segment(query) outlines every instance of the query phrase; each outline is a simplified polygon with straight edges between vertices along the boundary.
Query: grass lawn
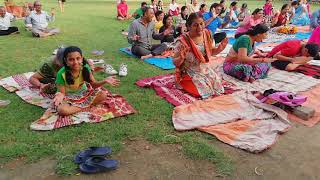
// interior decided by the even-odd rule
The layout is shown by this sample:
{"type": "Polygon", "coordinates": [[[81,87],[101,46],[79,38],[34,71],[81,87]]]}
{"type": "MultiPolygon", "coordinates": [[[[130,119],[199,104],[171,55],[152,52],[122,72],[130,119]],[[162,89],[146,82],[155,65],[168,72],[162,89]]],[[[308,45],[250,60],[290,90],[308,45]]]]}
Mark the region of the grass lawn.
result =
{"type": "MultiPolygon", "coordinates": [[[[217,140],[213,137],[196,131],[179,133],[174,130],[171,120],[173,106],[157,96],[153,90],[139,88],[133,84],[138,80],[147,77],[169,73],[174,71],[164,71],[121,53],[118,49],[129,45],[121,33],[122,29],[127,30],[129,22],[119,22],[115,20],[116,8],[116,1],[90,0],[68,0],[64,14],[58,12],[57,1],[42,1],[44,10],[50,11],[53,6],[57,11],[56,21],[50,25],[61,28],[62,34],[43,39],[32,38],[31,33],[24,30],[22,19],[15,23],[21,30],[21,34],[4,37],[0,37],[0,77],[36,70],[58,45],[78,45],[84,52],[84,56],[88,58],[95,58],[89,53],[94,49],[100,49],[105,50],[105,54],[101,57],[116,68],[123,62],[128,65],[128,76],[121,78],[121,86],[114,88],[107,87],[110,91],[123,95],[139,113],[125,117],[110,120],[110,121],[97,124],[84,124],[68,127],[46,132],[36,132],[29,129],[30,124],[43,114],[44,109],[25,103],[13,93],[9,93],[2,88],[0,90],[0,99],[8,99],[12,101],[10,105],[0,109],[0,143],[0,165],[19,157],[25,157],[29,163],[47,157],[51,157],[57,160],[56,173],[63,175],[75,174],[77,166],[72,162],[73,156],[76,152],[89,146],[111,146],[115,154],[123,149],[123,142],[128,139],[143,138],[153,143],[177,143],[183,146],[182,152],[188,157],[194,159],[206,159],[214,163],[217,171],[226,175],[231,174],[234,169],[231,158],[221,150],[217,149],[211,142],[217,140]]],[[[249,7],[253,10],[256,6],[262,7],[264,1],[248,1],[249,7]]],[[[134,2],[128,1],[131,13],[139,6],[140,2],[134,2]]],[[[95,74],[98,80],[106,76],[102,73],[95,74]]],[[[274,4],[279,7],[283,4],[278,1],[274,4]]],[[[312,5],[312,11],[320,7],[312,5]]]]}

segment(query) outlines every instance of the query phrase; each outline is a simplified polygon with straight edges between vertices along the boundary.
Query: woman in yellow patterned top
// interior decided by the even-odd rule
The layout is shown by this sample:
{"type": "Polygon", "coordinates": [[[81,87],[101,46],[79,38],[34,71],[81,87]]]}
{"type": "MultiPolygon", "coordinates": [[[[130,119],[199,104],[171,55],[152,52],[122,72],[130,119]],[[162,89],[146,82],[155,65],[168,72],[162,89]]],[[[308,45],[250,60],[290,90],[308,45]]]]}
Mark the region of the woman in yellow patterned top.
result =
{"type": "Polygon", "coordinates": [[[155,22],[155,29],[158,34],[160,29],[163,25],[164,12],[162,11],[157,11],[155,14],[155,19],[156,17],[155,22]]]}
{"type": "Polygon", "coordinates": [[[63,60],[64,67],[63,67],[58,71],[56,79],[56,83],[59,91],[55,95],[54,104],[57,108],[58,114],[65,116],[73,114],[79,112],[84,108],[97,104],[101,103],[105,100],[107,96],[104,91],[101,91],[100,87],[107,83],[113,86],[119,85],[120,81],[113,76],[109,77],[104,80],[100,81],[96,81],[86,60],[83,58],[81,49],[75,46],[71,46],[66,48],[64,53],[63,60]]]}

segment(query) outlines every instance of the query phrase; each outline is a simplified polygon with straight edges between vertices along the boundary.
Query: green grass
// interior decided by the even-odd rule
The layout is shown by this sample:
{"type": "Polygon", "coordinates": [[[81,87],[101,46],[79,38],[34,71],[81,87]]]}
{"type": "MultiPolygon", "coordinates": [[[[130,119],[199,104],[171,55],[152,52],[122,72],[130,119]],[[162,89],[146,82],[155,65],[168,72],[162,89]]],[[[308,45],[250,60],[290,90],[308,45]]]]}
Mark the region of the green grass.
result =
{"type": "MultiPolygon", "coordinates": [[[[8,99],[12,101],[10,105],[0,109],[0,165],[18,157],[25,157],[28,162],[35,162],[42,158],[51,157],[57,160],[56,173],[63,175],[75,174],[77,166],[72,161],[73,155],[78,151],[89,146],[102,146],[107,145],[112,147],[115,154],[123,148],[122,142],[128,139],[143,138],[155,144],[164,143],[182,144],[183,152],[188,157],[194,159],[206,159],[214,163],[218,171],[228,175],[234,168],[229,157],[210,143],[217,140],[212,136],[194,131],[190,132],[178,133],[174,130],[171,120],[173,106],[157,96],[153,90],[139,88],[134,84],[137,80],[147,77],[168,73],[174,71],[163,71],[140,61],[127,56],[117,50],[128,45],[126,39],[121,36],[121,29],[127,30],[129,22],[119,22],[115,20],[115,1],[110,2],[104,1],[77,0],[68,1],[65,14],[57,13],[56,21],[51,25],[62,29],[62,34],[44,39],[32,38],[31,33],[23,30],[23,23],[20,19],[16,24],[21,30],[21,34],[0,38],[0,77],[36,70],[58,45],[76,45],[82,48],[85,57],[92,58],[90,51],[94,49],[102,49],[106,51],[102,58],[117,68],[123,62],[128,65],[129,75],[121,80],[121,86],[116,88],[106,87],[113,92],[123,95],[134,107],[139,113],[125,117],[113,119],[109,121],[97,124],[84,124],[67,127],[47,132],[30,131],[29,125],[43,114],[44,110],[38,107],[27,104],[20,99],[13,93],[9,93],[1,88],[0,99],[8,99]]],[[[44,0],[43,4],[44,10],[49,10],[53,7],[57,7],[56,1],[44,0]]],[[[131,13],[139,6],[139,2],[129,2],[131,13]]],[[[262,6],[263,2],[250,1],[249,6],[253,9],[255,3],[262,6]]],[[[99,72],[96,78],[101,79],[106,76],[99,72]]],[[[279,7],[279,3],[274,3],[279,7]]],[[[313,10],[317,7],[313,6],[313,10]]]]}

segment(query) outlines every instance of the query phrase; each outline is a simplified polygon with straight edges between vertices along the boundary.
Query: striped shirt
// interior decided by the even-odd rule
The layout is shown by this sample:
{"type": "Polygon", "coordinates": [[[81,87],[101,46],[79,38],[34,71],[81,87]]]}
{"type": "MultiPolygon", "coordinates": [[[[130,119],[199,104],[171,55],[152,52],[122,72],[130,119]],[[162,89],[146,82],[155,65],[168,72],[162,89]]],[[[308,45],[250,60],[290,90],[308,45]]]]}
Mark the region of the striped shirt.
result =
{"type": "Polygon", "coordinates": [[[42,10],[40,14],[39,15],[36,11],[32,11],[28,17],[26,19],[26,24],[32,24],[32,27],[35,29],[46,29],[48,26],[48,22],[50,22],[54,20],[54,16],[49,16],[47,12],[43,11],[42,10]]]}

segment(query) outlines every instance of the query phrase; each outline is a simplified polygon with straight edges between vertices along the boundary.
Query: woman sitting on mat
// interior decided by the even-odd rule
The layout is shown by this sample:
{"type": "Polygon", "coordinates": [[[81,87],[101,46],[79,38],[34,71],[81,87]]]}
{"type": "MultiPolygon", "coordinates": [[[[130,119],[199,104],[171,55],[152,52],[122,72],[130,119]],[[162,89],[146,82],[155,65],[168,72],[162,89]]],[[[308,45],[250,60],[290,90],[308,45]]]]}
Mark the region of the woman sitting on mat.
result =
{"type": "Polygon", "coordinates": [[[235,34],[235,38],[237,38],[246,33],[250,28],[255,26],[264,22],[263,14],[263,10],[259,8],[258,8],[253,11],[252,15],[245,17],[243,21],[240,24],[235,34]]]}
{"type": "MultiPolygon", "coordinates": [[[[33,86],[35,88],[39,88],[42,93],[52,94],[56,93],[56,89],[55,82],[57,73],[63,66],[63,60],[64,52],[65,48],[59,48],[56,53],[56,55],[50,57],[48,61],[44,62],[38,71],[30,77],[29,81],[33,86]]],[[[92,70],[94,69],[94,65],[92,61],[93,60],[87,60],[89,65],[92,70]]]]}
{"type": "Polygon", "coordinates": [[[161,39],[161,43],[166,42],[170,43],[173,42],[174,42],[175,38],[176,38],[181,34],[177,32],[173,24],[173,18],[172,16],[167,14],[167,15],[164,16],[163,21],[163,25],[160,29],[159,33],[161,34],[160,41],[161,39]],[[166,31],[168,33],[163,33],[166,31]],[[164,35],[165,34],[167,35],[164,35]]]}
{"type": "Polygon", "coordinates": [[[306,44],[299,40],[290,40],[285,42],[284,42],[273,48],[271,52],[269,52],[267,56],[269,57],[273,57],[278,60],[271,63],[274,67],[278,69],[283,70],[291,71],[295,69],[300,65],[306,64],[307,62],[311,60],[318,55],[319,48],[317,44],[310,43],[306,44]]]}
{"type": "Polygon", "coordinates": [[[164,25],[163,24],[164,12],[162,11],[157,11],[155,14],[155,27],[154,27],[156,32],[159,33],[160,28],[164,25]]]}
{"type": "Polygon", "coordinates": [[[290,21],[289,12],[290,8],[288,4],[284,4],[281,9],[280,13],[276,13],[274,18],[273,19],[272,23],[272,27],[276,27],[285,25],[289,23],[290,21]]]}
{"type": "Polygon", "coordinates": [[[180,36],[175,50],[174,61],[176,68],[176,81],[178,86],[183,89],[187,92],[196,97],[206,98],[213,95],[221,95],[224,91],[222,84],[221,78],[216,74],[212,68],[212,55],[216,55],[223,51],[229,41],[225,38],[216,49],[215,47],[215,43],[211,36],[211,32],[203,27],[205,23],[202,17],[196,13],[192,13],[188,18],[186,24],[189,30],[186,34],[180,36]]]}
{"type": "Polygon", "coordinates": [[[261,79],[266,78],[269,70],[271,66],[270,63],[274,60],[270,58],[265,58],[266,54],[254,50],[254,46],[255,42],[262,42],[262,40],[266,38],[269,28],[266,25],[258,24],[250,29],[246,34],[238,38],[233,45],[228,54],[223,65],[223,69],[225,73],[238,79],[248,82],[252,82],[257,79],[261,79]]]}
{"type": "Polygon", "coordinates": [[[126,2],[126,0],[121,0],[119,4],[117,6],[117,19],[121,21],[126,20],[132,19],[131,18],[131,16],[128,11],[128,6],[126,2]]]}
{"type": "Polygon", "coordinates": [[[238,19],[241,23],[245,18],[245,17],[250,16],[250,10],[248,8],[246,3],[243,3],[240,9],[240,11],[238,15],[238,19]]]}
{"type": "Polygon", "coordinates": [[[176,22],[177,30],[180,34],[181,34],[185,33],[187,30],[186,25],[186,21],[188,17],[188,11],[187,6],[182,6],[180,16],[179,15],[176,22]]]}
{"type": "Polygon", "coordinates": [[[64,67],[61,68],[57,74],[56,83],[59,91],[55,94],[54,103],[55,107],[57,107],[58,114],[64,116],[71,115],[80,111],[92,105],[99,104],[105,100],[107,96],[105,92],[100,90],[99,87],[100,87],[107,83],[113,86],[119,85],[120,81],[112,76],[105,79],[101,81],[96,81],[86,60],[83,58],[81,49],[74,46],[67,47],[64,52],[63,61],[64,67]]]}
{"type": "Polygon", "coordinates": [[[310,19],[308,13],[307,6],[306,8],[305,4],[301,4],[301,3],[297,1],[293,1],[292,4],[291,4],[294,9],[294,14],[291,20],[291,22],[293,25],[304,26],[310,24],[310,19]]]}
{"type": "MultiPolygon", "coordinates": [[[[37,72],[30,77],[29,82],[36,88],[40,88],[40,92],[44,92],[50,85],[54,86],[57,72],[59,71],[62,66],[63,68],[63,56],[65,48],[59,48],[56,55],[51,57],[49,61],[44,63],[37,72]]],[[[51,94],[50,92],[46,92],[46,93],[51,94]]],[[[51,92],[54,93],[56,92],[51,92]]]]}

